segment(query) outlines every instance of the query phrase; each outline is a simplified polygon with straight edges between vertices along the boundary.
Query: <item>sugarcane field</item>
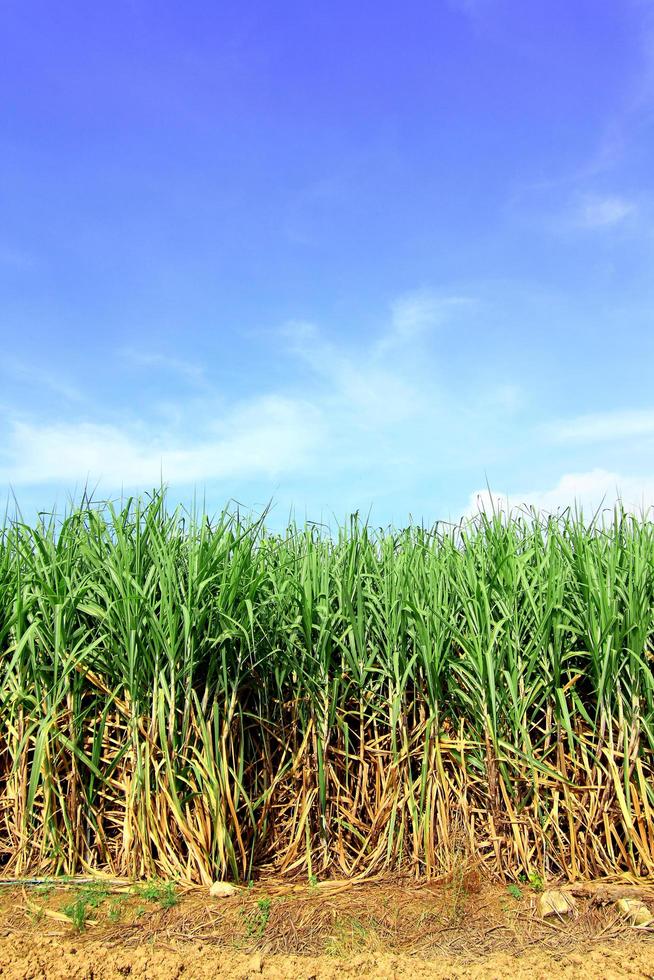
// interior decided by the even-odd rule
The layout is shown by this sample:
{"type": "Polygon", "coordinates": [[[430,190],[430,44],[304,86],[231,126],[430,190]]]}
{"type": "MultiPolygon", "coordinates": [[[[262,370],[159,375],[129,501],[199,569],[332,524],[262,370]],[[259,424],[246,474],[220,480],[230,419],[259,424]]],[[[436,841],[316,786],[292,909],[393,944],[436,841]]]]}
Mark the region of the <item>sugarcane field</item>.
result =
{"type": "Polygon", "coordinates": [[[654,979],[654,0],[112,0],[0,0],[0,980],[445,980],[654,979]]]}

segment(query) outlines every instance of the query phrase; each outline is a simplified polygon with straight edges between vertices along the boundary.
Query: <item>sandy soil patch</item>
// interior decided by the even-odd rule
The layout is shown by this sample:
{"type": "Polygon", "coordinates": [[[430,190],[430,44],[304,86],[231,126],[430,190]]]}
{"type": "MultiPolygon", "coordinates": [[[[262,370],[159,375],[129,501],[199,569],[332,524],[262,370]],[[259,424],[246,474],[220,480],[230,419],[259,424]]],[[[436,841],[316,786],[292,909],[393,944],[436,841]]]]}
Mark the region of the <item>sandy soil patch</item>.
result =
{"type": "Polygon", "coordinates": [[[102,885],[32,889],[3,889],[0,893],[0,979],[5,980],[147,980],[262,977],[271,980],[327,980],[358,977],[409,980],[428,978],[522,978],[577,977],[581,978],[654,977],[654,933],[626,926],[613,905],[580,900],[574,916],[556,921],[541,921],[536,910],[537,895],[525,885],[518,894],[473,879],[418,886],[411,883],[358,884],[328,883],[310,888],[265,881],[228,899],[211,899],[206,890],[181,891],[159,883],[137,887],[102,885]]]}

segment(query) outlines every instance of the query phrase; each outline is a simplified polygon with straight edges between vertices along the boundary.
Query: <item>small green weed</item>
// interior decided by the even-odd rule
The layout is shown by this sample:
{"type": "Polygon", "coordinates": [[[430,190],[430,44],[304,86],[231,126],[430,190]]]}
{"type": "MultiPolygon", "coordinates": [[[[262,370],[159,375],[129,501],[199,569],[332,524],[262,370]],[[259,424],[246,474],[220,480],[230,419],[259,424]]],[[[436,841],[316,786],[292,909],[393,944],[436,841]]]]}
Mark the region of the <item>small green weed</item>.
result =
{"type": "Polygon", "coordinates": [[[171,882],[161,882],[153,881],[145,884],[137,889],[137,894],[141,897],[149,901],[158,903],[162,908],[167,909],[171,908],[178,904],[179,900],[174,884],[171,882]]]}
{"type": "Polygon", "coordinates": [[[27,910],[27,914],[33,923],[38,923],[43,919],[44,915],[44,907],[40,907],[37,909],[33,909],[27,910]]]}
{"type": "Polygon", "coordinates": [[[107,917],[110,922],[115,924],[122,918],[124,907],[124,899],[115,899],[111,904],[107,913],[107,917]]]}
{"type": "Polygon", "coordinates": [[[88,920],[89,910],[94,910],[100,907],[110,894],[107,888],[100,882],[93,882],[84,885],[80,888],[76,899],[62,908],[62,912],[70,919],[76,931],[81,932],[85,930],[88,920]]]}
{"type": "Polygon", "coordinates": [[[518,885],[514,884],[509,884],[507,887],[507,891],[510,896],[517,900],[522,899],[522,892],[518,885]]]}
{"type": "Polygon", "coordinates": [[[110,892],[102,883],[91,883],[82,887],[79,894],[79,900],[85,902],[90,908],[95,909],[99,907],[109,896],[110,892]]]}
{"type": "Polygon", "coordinates": [[[543,891],[544,883],[542,876],[537,872],[531,872],[528,874],[521,872],[518,876],[519,883],[528,884],[535,892],[539,892],[543,891]]]}
{"type": "Polygon", "coordinates": [[[252,910],[243,916],[246,930],[246,937],[258,939],[262,937],[269,922],[271,906],[271,899],[267,898],[263,898],[258,900],[256,909],[252,910]]]}
{"type": "Polygon", "coordinates": [[[74,929],[78,932],[82,932],[86,929],[88,912],[88,906],[86,902],[80,898],[74,902],[68,904],[62,908],[62,912],[70,919],[74,929]]]}

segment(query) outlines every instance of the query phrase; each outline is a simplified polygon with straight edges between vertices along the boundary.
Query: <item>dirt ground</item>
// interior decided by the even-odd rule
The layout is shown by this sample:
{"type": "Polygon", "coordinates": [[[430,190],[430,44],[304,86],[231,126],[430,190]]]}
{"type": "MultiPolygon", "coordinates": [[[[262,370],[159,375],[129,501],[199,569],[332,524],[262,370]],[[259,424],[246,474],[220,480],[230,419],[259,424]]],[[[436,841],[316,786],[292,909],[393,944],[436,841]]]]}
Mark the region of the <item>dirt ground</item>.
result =
{"type": "Polygon", "coordinates": [[[0,979],[5,980],[98,980],[162,980],[222,977],[228,980],[262,977],[271,980],[329,980],[358,977],[409,980],[428,978],[522,978],[577,977],[581,978],[654,977],[654,930],[628,927],[611,903],[600,904],[596,898],[578,899],[574,916],[543,921],[536,912],[537,894],[529,885],[507,887],[482,883],[473,876],[460,879],[419,886],[414,883],[323,883],[312,886],[288,886],[269,879],[228,898],[210,898],[207,889],[182,890],[162,883],[135,886],[106,882],[0,889],[0,979]]]}

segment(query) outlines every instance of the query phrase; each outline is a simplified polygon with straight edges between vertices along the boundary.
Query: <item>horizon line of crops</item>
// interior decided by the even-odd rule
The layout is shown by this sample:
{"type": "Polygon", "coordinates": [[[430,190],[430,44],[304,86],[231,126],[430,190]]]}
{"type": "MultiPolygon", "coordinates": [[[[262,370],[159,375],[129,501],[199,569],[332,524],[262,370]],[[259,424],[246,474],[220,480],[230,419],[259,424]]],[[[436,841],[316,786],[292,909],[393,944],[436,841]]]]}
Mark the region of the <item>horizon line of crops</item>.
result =
{"type": "Polygon", "coordinates": [[[654,872],[653,698],[654,524],[616,509],[612,522],[590,526],[572,514],[545,519],[481,514],[466,525],[377,530],[356,518],[332,535],[311,524],[273,533],[260,521],[226,510],[215,520],[168,509],[162,492],[118,505],[84,503],[61,519],[7,523],[0,537],[0,865],[2,874],[73,873],[101,867],[130,877],[173,876],[205,882],[224,875],[246,878],[266,864],[285,874],[356,876],[402,870],[429,877],[446,872],[464,857],[498,874],[581,875],[654,872]]]}

